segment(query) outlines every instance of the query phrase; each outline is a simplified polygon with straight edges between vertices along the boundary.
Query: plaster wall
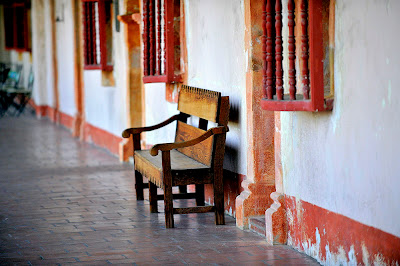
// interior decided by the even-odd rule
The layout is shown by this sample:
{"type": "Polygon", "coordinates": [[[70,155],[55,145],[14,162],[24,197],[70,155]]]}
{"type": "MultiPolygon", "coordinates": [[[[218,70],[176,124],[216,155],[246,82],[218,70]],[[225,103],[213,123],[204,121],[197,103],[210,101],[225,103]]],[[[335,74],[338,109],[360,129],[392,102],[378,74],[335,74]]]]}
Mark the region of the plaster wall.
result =
{"type": "Polygon", "coordinates": [[[32,66],[34,73],[34,79],[32,97],[37,105],[46,105],[47,103],[46,77],[47,77],[48,66],[42,62],[46,62],[46,57],[49,55],[46,49],[45,26],[45,0],[34,0],[31,2],[32,12],[31,10],[32,22],[32,66]]]}
{"type": "Polygon", "coordinates": [[[362,223],[400,237],[400,195],[397,191],[400,186],[400,167],[398,156],[400,144],[397,140],[400,132],[399,106],[400,102],[400,58],[397,45],[400,40],[398,33],[400,1],[384,1],[362,0],[352,1],[336,0],[335,45],[335,99],[333,111],[323,113],[281,112],[281,145],[284,193],[328,210],[351,218],[362,223]]]}
{"type": "MultiPolygon", "coordinates": [[[[97,127],[107,131],[117,136],[121,136],[121,132],[127,127],[127,114],[126,99],[127,95],[126,74],[126,64],[117,62],[126,62],[126,46],[124,40],[123,30],[124,24],[120,24],[120,31],[116,32],[113,18],[113,74],[112,72],[115,82],[115,86],[104,86],[102,80],[102,74],[100,70],[84,70],[84,76],[83,74],[84,84],[85,114],[86,122],[97,127]]],[[[123,7],[123,1],[119,1],[120,14],[124,14],[123,7]]]]}
{"type": "Polygon", "coordinates": [[[58,81],[59,103],[59,110],[64,113],[74,117],[76,111],[74,93],[74,49],[74,30],[71,0],[57,0],[55,3],[55,15],[56,21],[55,25],[56,33],[56,44],[57,46],[56,51],[57,61],[58,81]]]}
{"type": "Polygon", "coordinates": [[[224,167],[233,172],[245,175],[247,166],[246,161],[247,146],[246,127],[245,77],[246,69],[244,38],[244,4],[242,0],[225,0],[215,1],[211,0],[193,1],[185,1],[186,23],[187,50],[188,54],[188,85],[222,92],[222,95],[226,95],[230,97],[230,102],[231,108],[229,125],[230,131],[227,135],[226,146],[226,153],[224,167]]]}
{"type": "Polygon", "coordinates": [[[49,0],[45,0],[44,9],[45,18],[44,19],[45,22],[44,27],[45,34],[44,39],[46,51],[46,56],[44,62],[40,62],[40,64],[46,65],[46,85],[47,95],[46,104],[51,107],[55,108],[56,106],[54,91],[54,66],[53,61],[52,52],[54,48],[52,42],[52,28],[51,11],[52,13],[50,2],[49,0]]]}
{"type": "MultiPolygon", "coordinates": [[[[148,126],[157,124],[167,119],[171,116],[178,113],[176,103],[171,103],[166,101],[166,89],[164,83],[153,83],[151,84],[145,84],[145,124],[148,126]]],[[[147,145],[153,145],[158,143],[173,142],[174,140],[174,134],[176,126],[176,121],[167,126],[151,132],[146,132],[145,139],[147,145]]]]}

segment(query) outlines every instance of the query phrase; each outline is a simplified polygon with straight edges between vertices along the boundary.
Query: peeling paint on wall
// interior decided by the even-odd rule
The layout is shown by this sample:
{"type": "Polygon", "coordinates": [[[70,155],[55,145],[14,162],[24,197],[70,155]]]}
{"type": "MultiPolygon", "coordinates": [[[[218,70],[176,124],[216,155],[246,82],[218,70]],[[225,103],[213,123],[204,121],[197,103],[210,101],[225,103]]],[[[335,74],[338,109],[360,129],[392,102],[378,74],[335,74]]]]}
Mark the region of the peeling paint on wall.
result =
{"type": "Polygon", "coordinates": [[[293,246],[299,250],[314,258],[324,265],[397,265],[400,261],[400,238],[374,228],[362,224],[347,217],[328,211],[317,206],[289,196],[285,196],[285,202],[288,220],[288,244],[293,246]]]}

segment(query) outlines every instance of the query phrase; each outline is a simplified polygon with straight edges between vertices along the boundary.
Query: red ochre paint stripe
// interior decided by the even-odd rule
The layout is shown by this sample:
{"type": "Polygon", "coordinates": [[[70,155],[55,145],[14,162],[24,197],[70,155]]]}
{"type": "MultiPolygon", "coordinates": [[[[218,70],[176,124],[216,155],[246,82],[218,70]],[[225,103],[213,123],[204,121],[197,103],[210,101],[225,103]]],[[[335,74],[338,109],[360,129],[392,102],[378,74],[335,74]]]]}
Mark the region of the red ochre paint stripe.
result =
{"type": "Polygon", "coordinates": [[[87,142],[95,144],[97,146],[104,148],[108,150],[112,153],[116,155],[120,154],[119,153],[119,144],[122,140],[122,137],[118,137],[109,132],[94,126],[88,123],[85,123],[84,128],[84,140],[87,142]]]}
{"type": "Polygon", "coordinates": [[[373,227],[365,225],[352,219],[317,206],[304,201],[298,200],[294,197],[285,195],[285,200],[288,222],[288,244],[314,257],[321,262],[332,263],[342,261],[345,259],[349,262],[355,257],[357,264],[373,264],[376,260],[387,265],[395,265],[400,262],[400,238],[373,227]],[[319,247],[316,247],[317,240],[316,233],[317,227],[319,235],[319,247]],[[308,242],[308,252],[306,247],[302,245],[308,242]],[[310,249],[311,245],[315,245],[315,250],[310,249]],[[329,254],[327,254],[326,247],[329,246],[329,254]],[[354,255],[350,252],[353,247],[354,255]],[[338,255],[342,253],[342,256],[338,255]]]}

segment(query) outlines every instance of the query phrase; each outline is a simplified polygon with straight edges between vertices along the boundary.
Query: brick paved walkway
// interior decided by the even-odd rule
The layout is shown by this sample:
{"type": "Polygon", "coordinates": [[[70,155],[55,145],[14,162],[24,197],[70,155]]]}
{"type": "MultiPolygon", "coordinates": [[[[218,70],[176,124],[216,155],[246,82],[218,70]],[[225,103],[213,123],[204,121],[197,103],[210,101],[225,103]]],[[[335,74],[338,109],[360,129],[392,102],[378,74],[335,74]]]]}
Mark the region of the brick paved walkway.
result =
{"type": "MultiPolygon", "coordinates": [[[[95,265],[128,263],[141,265],[154,264],[225,264],[230,265],[253,264],[282,265],[318,265],[314,260],[286,246],[268,246],[262,238],[251,233],[237,229],[233,218],[227,216],[227,225],[215,227],[213,214],[176,215],[176,229],[164,229],[164,213],[150,214],[147,200],[140,202],[135,200],[133,179],[131,165],[121,165],[116,158],[106,152],[72,138],[69,132],[45,120],[41,120],[25,115],[19,118],[4,117],[0,121],[0,264],[10,264],[35,265],[52,264],[57,265],[71,263],[95,265]]],[[[164,209],[161,200],[158,209],[164,209]]]]}

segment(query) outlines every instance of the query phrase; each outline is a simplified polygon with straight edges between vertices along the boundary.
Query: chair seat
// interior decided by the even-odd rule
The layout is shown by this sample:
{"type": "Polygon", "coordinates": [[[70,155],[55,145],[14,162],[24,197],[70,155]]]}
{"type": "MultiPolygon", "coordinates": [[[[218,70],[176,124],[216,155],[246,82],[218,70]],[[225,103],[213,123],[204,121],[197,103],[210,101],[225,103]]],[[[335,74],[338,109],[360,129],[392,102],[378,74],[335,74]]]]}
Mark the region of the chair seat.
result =
{"type": "MultiPolygon", "coordinates": [[[[171,158],[171,163],[172,185],[175,186],[179,185],[196,184],[212,183],[213,181],[211,170],[208,166],[201,163],[176,150],[171,150],[170,156],[171,158]]],[[[160,153],[156,156],[151,156],[148,150],[136,150],[134,155],[135,163],[135,169],[145,176],[153,183],[162,188],[163,184],[162,158],[160,153]]]]}

